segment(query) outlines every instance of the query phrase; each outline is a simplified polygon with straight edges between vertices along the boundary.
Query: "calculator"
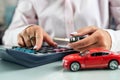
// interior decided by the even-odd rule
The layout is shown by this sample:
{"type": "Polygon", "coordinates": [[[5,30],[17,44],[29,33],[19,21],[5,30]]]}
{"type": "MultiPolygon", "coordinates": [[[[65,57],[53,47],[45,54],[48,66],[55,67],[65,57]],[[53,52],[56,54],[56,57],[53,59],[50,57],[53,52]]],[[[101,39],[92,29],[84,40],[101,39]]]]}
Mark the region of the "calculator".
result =
{"type": "MultiPolygon", "coordinates": [[[[27,48],[23,47],[15,46],[11,48],[4,48],[0,49],[0,58],[3,58],[1,59],[7,61],[22,65],[28,67],[34,67],[46,64],[57,61],[62,60],[63,57],[70,54],[72,54],[78,52],[70,48],[63,46],[54,47],[46,45],[43,45],[40,50],[37,51],[32,48],[27,48]]],[[[70,43],[75,42],[77,41],[86,38],[83,36],[74,36],[70,38],[69,41],[70,43]]]]}
{"type": "Polygon", "coordinates": [[[74,54],[72,53],[78,52],[70,48],[58,46],[59,47],[54,47],[46,45],[45,45],[43,46],[42,46],[40,50],[37,51],[31,48],[28,48],[15,46],[11,48],[0,49],[0,56],[2,59],[3,60],[18,64],[22,65],[26,67],[34,67],[39,66],[50,63],[57,61],[62,60],[63,57],[69,54],[74,54]]]}

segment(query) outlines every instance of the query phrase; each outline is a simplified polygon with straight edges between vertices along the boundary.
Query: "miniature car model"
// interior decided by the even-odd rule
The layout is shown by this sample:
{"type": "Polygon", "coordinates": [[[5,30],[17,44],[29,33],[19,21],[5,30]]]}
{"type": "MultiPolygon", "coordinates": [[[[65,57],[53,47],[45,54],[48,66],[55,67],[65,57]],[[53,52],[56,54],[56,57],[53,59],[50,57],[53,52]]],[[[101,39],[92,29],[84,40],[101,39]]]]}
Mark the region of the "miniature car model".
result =
{"type": "Polygon", "coordinates": [[[81,69],[92,68],[96,68],[94,69],[99,68],[108,68],[112,70],[118,69],[118,67],[120,63],[120,55],[119,53],[115,53],[111,51],[102,49],[103,48],[93,48],[95,49],[91,49],[86,51],[82,53],[77,53],[68,55],[63,58],[63,67],[66,69],[73,71],[77,71],[81,69]]]}

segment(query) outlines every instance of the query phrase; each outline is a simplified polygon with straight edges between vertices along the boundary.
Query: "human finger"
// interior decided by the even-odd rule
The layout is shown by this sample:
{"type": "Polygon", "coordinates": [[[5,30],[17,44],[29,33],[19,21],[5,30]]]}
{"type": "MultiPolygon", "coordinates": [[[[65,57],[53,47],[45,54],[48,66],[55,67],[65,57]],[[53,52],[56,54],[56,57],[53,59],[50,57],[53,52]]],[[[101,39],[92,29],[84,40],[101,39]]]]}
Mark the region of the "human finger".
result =
{"type": "Polygon", "coordinates": [[[23,46],[21,47],[25,47],[25,44],[23,40],[23,37],[19,34],[17,39],[18,43],[18,45],[23,46]]]}
{"type": "Polygon", "coordinates": [[[73,48],[83,48],[91,45],[96,43],[97,41],[96,34],[92,34],[94,35],[91,35],[83,39],[76,42],[70,43],[67,45],[73,48]]]}
{"type": "Polygon", "coordinates": [[[105,31],[101,29],[98,30],[94,33],[91,35],[95,35],[96,39],[96,42],[95,43],[90,45],[86,47],[72,47],[76,50],[82,51],[81,50],[83,51],[89,48],[93,48],[98,47],[102,48],[107,49],[109,50],[111,46],[111,39],[108,33],[105,31]]]}
{"type": "Polygon", "coordinates": [[[35,36],[35,44],[34,49],[39,50],[41,48],[43,41],[43,30],[41,28],[37,28],[39,29],[36,29],[35,36]]]}
{"type": "Polygon", "coordinates": [[[25,44],[26,47],[31,47],[32,46],[29,35],[28,34],[26,31],[26,29],[21,35],[25,44]]]}
{"type": "Polygon", "coordinates": [[[87,26],[89,27],[85,27],[80,29],[74,34],[71,35],[73,36],[81,36],[90,34],[96,31],[98,28],[93,26],[87,26]]]}
{"type": "Polygon", "coordinates": [[[52,38],[45,32],[44,33],[44,41],[46,42],[51,46],[52,46],[56,47],[57,45],[57,43],[52,40],[54,39],[50,39],[52,38]]]}
{"type": "Polygon", "coordinates": [[[92,48],[101,48],[108,49],[104,46],[100,45],[97,43],[94,44],[83,48],[77,48],[73,50],[75,50],[81,52],[81,53],[86,51],[92,48]]]}
{"type": "Polygon", "coordinates": [[[31,26],[27,28],[26,31],[29,36],[30,41],[32,46],[35,46],[36,41],[35,34],[34,26],[31,26]]]}
{"type": "Polygon", "coordinates": [[[35,46],[36,41],[36,37],[33,35],[34,36],[30,35],[29,38],[30,36],[30,41],[32,46],[35,46]]]}

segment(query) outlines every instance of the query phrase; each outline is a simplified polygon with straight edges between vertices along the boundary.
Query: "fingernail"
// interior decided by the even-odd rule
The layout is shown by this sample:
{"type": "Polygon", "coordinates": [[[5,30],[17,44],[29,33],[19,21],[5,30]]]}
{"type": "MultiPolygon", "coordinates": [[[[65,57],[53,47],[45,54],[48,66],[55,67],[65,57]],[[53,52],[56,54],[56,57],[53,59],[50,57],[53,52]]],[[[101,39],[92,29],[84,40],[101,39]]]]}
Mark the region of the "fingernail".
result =
{"type": "Polygon", "coordinates": [[[57,45],[56,41],[54,44],[55,45],[57,45]]]}
{"type": "Polygon", "coordinates": [[[77,32],[71,32],[73,33],[69,33],[72,34],[77,34],[77,32]]]}
{"type": "Polygon", "coordinates": [[[34,46],[33,49],[36,49],[37,47],[38,46],[34,46]]]}
{"type": "Polygon", "coordinates": [[[54,46],[57,47],[57,43],[54,43],[54,46]]]}

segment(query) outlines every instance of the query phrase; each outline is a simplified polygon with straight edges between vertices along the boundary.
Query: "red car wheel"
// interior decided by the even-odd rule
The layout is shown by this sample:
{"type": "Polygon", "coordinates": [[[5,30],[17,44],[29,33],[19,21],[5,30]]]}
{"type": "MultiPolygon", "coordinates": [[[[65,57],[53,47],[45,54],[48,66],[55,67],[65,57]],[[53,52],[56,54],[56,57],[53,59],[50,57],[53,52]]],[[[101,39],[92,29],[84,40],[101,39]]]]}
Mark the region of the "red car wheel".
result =
{"type": "Polygon", "coordinates": [[[108,65],[108,68],[112,70],[118,69],[119,64],[118,63],[116,60],[111,60],[108,65]]]}
{"type": "Polygon", "coordinates": [[[79,71],[81,67],[79,63],[77,62],[72,62],[70,66],[70,70],[76,72],[74,71],[79,71]]]}

